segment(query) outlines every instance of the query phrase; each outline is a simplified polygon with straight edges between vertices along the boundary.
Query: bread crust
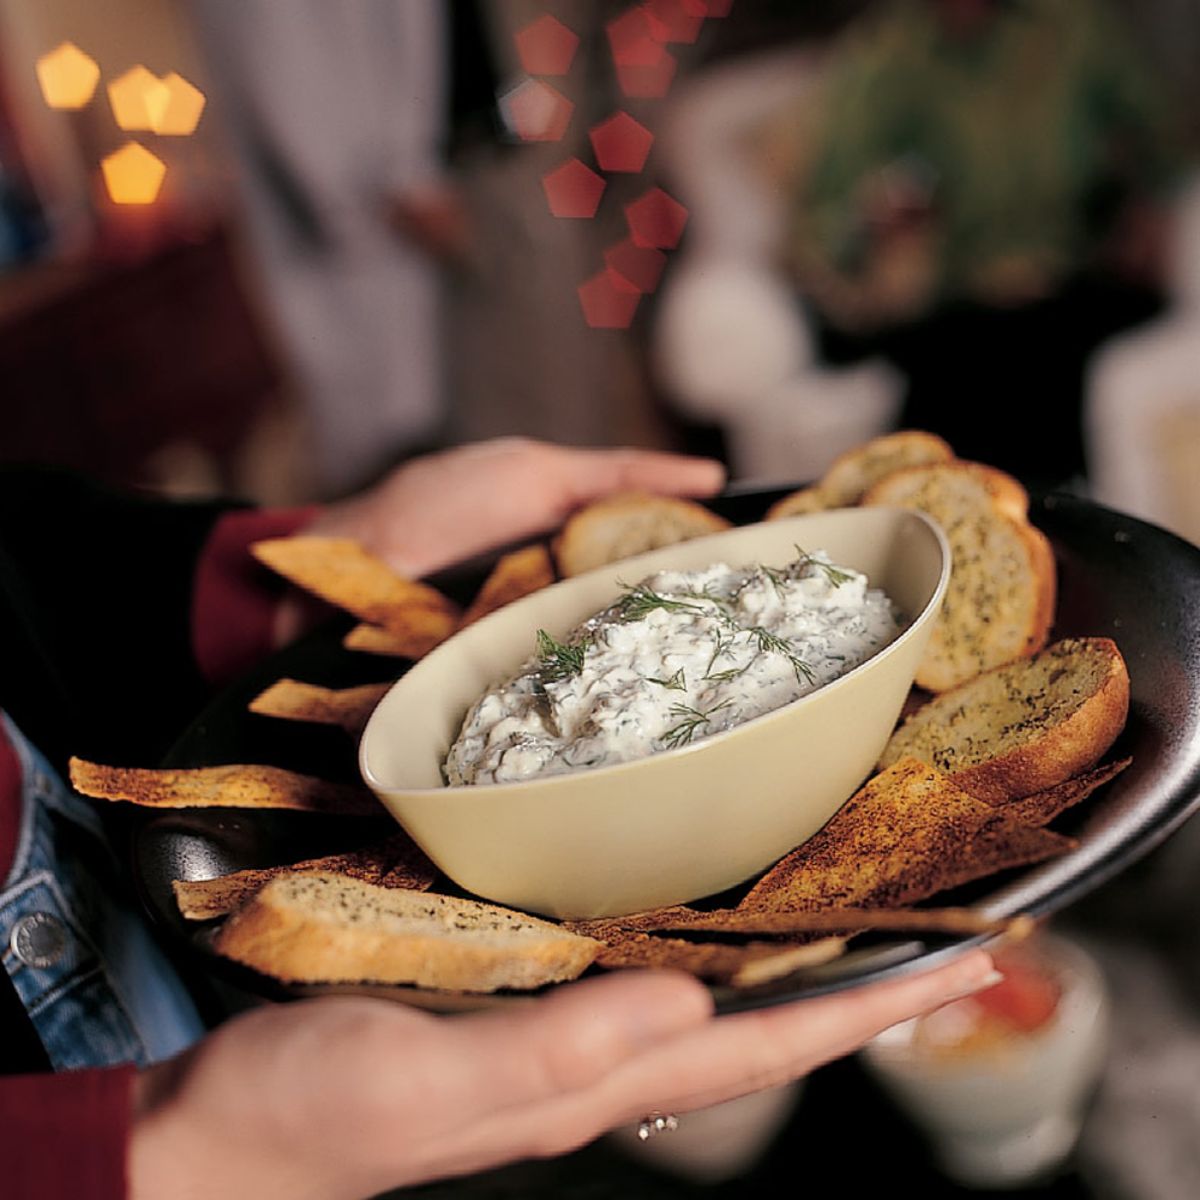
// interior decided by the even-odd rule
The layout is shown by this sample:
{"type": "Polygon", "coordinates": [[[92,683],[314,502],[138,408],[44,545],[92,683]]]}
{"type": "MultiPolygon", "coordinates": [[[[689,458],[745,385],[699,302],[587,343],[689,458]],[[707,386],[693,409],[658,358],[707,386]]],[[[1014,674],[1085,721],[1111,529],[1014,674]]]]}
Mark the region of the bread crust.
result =
{"type": "Polygon", "coordinates": [[[1034,615],[1027,642],[1026,654],[1031,655],[1043,649],[1047,645],[1054,622],[1057,602],[1057,569],[1053,549],[1049,539],[1036,527],[1026,522],[1021,527],[1035,565],[1037,588],[1034,615]]]}
{"type": "Polygon", "coordinates": [[[834,506],[827,502],[819,486],[815,485],[790,493],[774,503],[766,512],[764,519],[768,521],[782,519],[787,517],[823,511],[834,506]]]}
{"type": "Polygon", "coordinates": [[[819,486],[829,508],[858,503],[872,486],[899,470],[936,464],[946,464],[955,460],[954,450],[945,440],[934,434],[919,430],[903,430],[875,438],[838,456],[823,475],[819,486]]]}
{"type": "Polygon", "coordinates": [[[820,481],[781,498],[768,509],[764,519],[771,520],[858,504],[870,487],[902,469],[955,461],[954,450],[945,440],[927,431],[905,430],[882,436],[844,452],[834,459],[820,481]]]}
{"type": "Polygon", "coordinates": [[[622,493],[588,505],[568,518],[553,546],[560,575],[570,577],[646,551],[730,528],[730,522],[695,501],[640,493],[622,493]]]}
{"type": "Polygon", "coordinates": [[[402,983],[444,990],[490,992],[501,988],[528,989],[575,978],[595,959],[600,943],[523,913],[468,900],[380,887],[322,871],[282,876],[266,884],[249,903],[230,918],[216,936],[214,948],[223,955],[284,982],[357,982],[402,983]],[[369,918],[372,907],[398,915],[408,926],[402,932],[369,918]],[[316,889],[328,902],[300,899],[307,880],[309,893],[316,889]],[[492,937],[455,935],[482,928],[492,937]]]}
{"type": "Polygon", "coordinates": [[[1019,483],[1004,473],[975,463],[955,463],[907,468],[892,474],[870,489],[862,500],[864,505],[897,505],[924,511],[940,522],[950,542],[953,558],[950,586],[926,653],[916,675],[917,684],[934,692],[944,692],[989,669],[1036,651],[1046,644],[1053,618],[1056,586],[1053,552],[1044,536],[1030,524],[1024,514],[1026,493],[1019,483]],[[1008,572],[1000,574],[999,565],[1010,563],[1008,572]]]}
{"type": "Polygon", "coordinates": [[[927,746],[913,745],[916,737],[938,728],[939,719],[947,720],[950,713],[970,708],[976,714],[985,710],[988,691],[1011,684],[1019,690],[1026,667],[1032,677],[1048,656],[1063,661],[1065,673],[1072,671],[1072,657],[1078,655],[1081,670],[1085,655],[1092,663],[1099,654],[1107,660],[1107,668],[1100,683],[1072,713],[1039,729],[1036,725],[1039,712],[1031,707],[1027,718],[1034,723],[1029,738],[978,763],[959,767],[953,765],[954,736],[947,727],[940,766],[959,787],[980,799],[997,806],[1053,787],[1092,767],[1110,747],[1126,724],[1129,702],[1129,678],[1126,664],[1111,638],[1085,638],[1057,642],[1035,660],[1003,665],[937,697],[902,724],[886,747],[880,763],[885,766],[908,754],[934,758],[927,746]]]}

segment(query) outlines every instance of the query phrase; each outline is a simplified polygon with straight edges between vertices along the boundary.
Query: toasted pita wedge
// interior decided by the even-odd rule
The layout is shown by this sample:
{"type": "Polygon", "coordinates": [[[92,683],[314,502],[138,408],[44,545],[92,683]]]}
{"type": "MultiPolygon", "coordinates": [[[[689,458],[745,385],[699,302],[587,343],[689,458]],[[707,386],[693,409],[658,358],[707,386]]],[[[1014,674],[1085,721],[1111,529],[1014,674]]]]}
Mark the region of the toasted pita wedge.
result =
{"type": "Polygon", "coordinates": [[[672,905],[656,909],[615,917],[564,920],[563,925],[573,931],[606,942],[619,940],[631,933],[659,930],[669,927],[673,921],[687,922],[699,911],[684,905],[672,905]]]}
{"type": "Polygon", "coordinates": [[[891,737],[880,759],[884,767],[904,756],[914,756],[946,773],[958,786],[987,802],[999,804],[1056,786],[1096,764],[1123,729],[1128,712],[1130,683],[1126,665],[1115,643],[1106,638],[1077,638],[1060,640],[1037,655],[996,668],[939,695],[903,722],[891,737]]]}
{"type": "Polygon", "coordinates": [[[238,764],[189,769],[152,769],[111,767],[71,757],[69,767],[71,784],[79,793],[95,798],[157,808],[219,807],[287,810],[342,815],[379,816],[383,811],[377,799],[365,788],[328,782],[270,766],[238,764]]]}
{"type": "Polygon", "coordinates": [[[281,875],[309,871],[317,871],[344,876],[383,887],[423,891],[431,887],[437,873],[436,869],[406,833],[398,832],[375,845],[354,851],[267,868],[242,870],[208,880],[192,881],[173,880],[172,887],[181,915],[190,920],[207,920],[226,915],[244,905],[270,880],[281,875]]]}
{"type": "Polygon", "coordinates": [[[727,529],[731,524],[695,501],[636,493],[623,493],[592,503],[568,518],[554,546],[560,574],[568,577],[654,549],[727,529]]]}
{"type": "Polygon", "coordinates": [[[343,646],[348,649],[385,656],[419,659],[443,641],[447,635],[444,623],[439,614],[433,614],[427,622],[421,614],[411,614],[413,619],[407,632],[401,633],[364,623],[353,627],[344,637],[343,646]]]}
{"type": "Polygon", "coordinates": [[[869,930],[882,931],[939,933],[970,936],[985,935],[1025,936],[1034,921],[1030,917],[992,918],[968,908],[883,908],[867,909],[838,907],[805,912],[720,910],[709,912],[694,912],[686,919],[670,919],[653,927],[669,932],[678,931],[757,935],[847,934],[869,930]]]}
{"type": "Polygon", "coordinates": [[[462,618],[460,626],[465,626],[517,599],[546,587],[555,581],[554,566],[548,549],[545,545],[538,543],[501,557],[476,597],[462,618]]]}
{"type": "Polygon", "coordinates": [[[1124,771],[1132,762],[1132,758],[1127,757],[1100,766],[1050,788],[1020,799],[1006,802],[1002,807],[1006,814],[1031,826],[1045,826],[1064,812],[1087,799],[1092,793],[1124,771]]]}
{"type": "Polygon", "coordinates": [[[647,968],[684,970],[705,979],[744,987],[765,982],[803,968],[821,965],[839,957],[844,950],[844,940],[829,937],[802,945],[781,947],[778,942],[752,942],[739,945],[709,942],[694,942],[679,938],[661,937],[648,933],[613,930],[612,938],[598,953],[596,965],[612,969],[647,968]]]}
{"type": "Polygon", "coordinates": [[[415,623],[423,630],[437,625],[441,641],[453,631],[459,614],[457,606],[433,587],[403,577],[351,539],[297,536],[259,541],[250,548],[260,561],[298,586],[368,622],[407,637],[415,623]]]}
{"type": "Polygon", "coordinates": [[[594,959],[601,945],[546,921],[510,909],[452,897],[387,888],[323,872],[295,872],[272,879],[224,924],[213,943],[217,952],[265,974],[290,982],[353,982],[410,983],[425,987],[485,993],[503,988],[528,989],[576,978],[594,959]]]}
{"type": "Polygon", "coordinates": [[[793,912],[830,908],[884,908],[905,906],[1002,869],[1036,862],[1073,849],[1074,842],[1044,830],[1029,828],[956,787],[948,778],[915,758],[904,758],[867,782],[818,833],[770,869],[739,904],[739,910],[785,910],[793,912]]]}
{"type": "Polygon", "coordinates": [[[391,684],[373,684],[343,689],[332,689],[287,678],[283,678],[251,700],[249,710],[257,714],[292,720],[340,726],[353,736],[359,735],[374,709],[389,689],[391,684]]]}

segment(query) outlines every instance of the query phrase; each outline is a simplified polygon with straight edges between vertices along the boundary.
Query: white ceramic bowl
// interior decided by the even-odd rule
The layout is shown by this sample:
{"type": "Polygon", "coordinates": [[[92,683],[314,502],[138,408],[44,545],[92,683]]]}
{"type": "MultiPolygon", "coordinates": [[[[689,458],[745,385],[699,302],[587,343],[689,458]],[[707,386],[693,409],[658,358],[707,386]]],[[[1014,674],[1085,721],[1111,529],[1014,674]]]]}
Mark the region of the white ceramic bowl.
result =
{"type": "Polygon", "coordinates": [[[907,695],[946,587],[950,559],[945,540],[933,522],[912,511],[861,507],[742,527],[641,555],[554,585],[501,609],[457,634],[416,664],[383,698],[364,731],[359,753],[362,777],[443,872],[472,893],[513,907],[563,918],[616,915],[694,899],[726,889],[756,874],[819,830],[873,769],[907,695]],[[504,784],[448,787],[441,767],[466,711],[484,690],[514,672],[530,656],[539,627],[558,637],[615,599],[622,587],[659,570],[788,561],[798,545],[866,573],[872,586],[882,588],[911,622],[898,639],[849,674],[782,708],[690,745],[622,764],[504,784]]]}

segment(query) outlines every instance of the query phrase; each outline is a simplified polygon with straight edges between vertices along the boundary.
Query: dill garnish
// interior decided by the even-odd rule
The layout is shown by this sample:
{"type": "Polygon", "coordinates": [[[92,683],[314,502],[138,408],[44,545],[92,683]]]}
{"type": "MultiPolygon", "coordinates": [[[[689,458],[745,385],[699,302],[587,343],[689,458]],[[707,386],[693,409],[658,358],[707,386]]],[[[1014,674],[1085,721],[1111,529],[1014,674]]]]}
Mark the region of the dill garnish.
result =
{"type": "Polygon", "coordinates": [[[671,677],[665,679],[652,677],[648,677],[648,681],[652,683],[658,684],[669,690],[674,690],[687,691],[687,685],[684,670],[681,666],[671,677]]]}
{"type": "Polygon", "coordinates": [[[728,652],[734,640],[733,636],[726,637],[718,631],[715,638],[713,653],[706,667],[704,676],[705,680],[711,678],[712,669],[719,657],[728,652]]]}
{"type": "Polygon", "coordinates": [[[574,645],[559,642],[544,629],[538,629],[537,634],[537,651],[539,659],[538,673],[542,682],[559,682],[582,672],[586,653],[589,644],[587,640],[574,645]]]}
{"type": "Polygon", "coordinates": [[[673,749],[690,743],[700,727],[708,723],[713,714],[729,705],[731,701],[727,700],[707,710],[702,711],[687,705],[675,704],[668,710],[668,716],[683,718],[663,735],[660,740],[669,748],[673,749]]]}
{"type": "Polygon", "coordinates": [[[638,620],[657,608],[670,612],[684,611],[699,612],[705,611],[698,605],[688,601],[679,600],[659,594],[644,584],[639,584],[633,587],[620,583],[617,585],[627,590],[615,606],[621,619],[625,621],[638,620]]]}
{"type": "Polygon", "coordinates": [[[783,595],[783,583],[789,579],[787,571],[765,565],[761,565],[760,569],[762,573],[772,584],[777,594],[783,595]]]}
{"type": "Polygon", "coordinates": [[[702,678],[707,682],[721,683],[730,681],[744,673],[749,667],[749,663],[740,667],[732,668],[717,672],[710,672],[702,678]]]}
{"type": "Polygon", "coordinates": [[[824,572],[828,581],[832,586],[837,587],[851,581],[854,576],[831,565],[823,562],[803,550],[797,544],[795,548],[802,566],[811,566],[824,572]]]}
{"type": "Polygon", "coordinates": [[[707,583],[702,589],[693,588],[681,591],[680,595],[685,595],[694,599],[706,601],[716,606],[719,612],[723,612],[728,609],[731,603],[730,598],[719,594],[714,591],[711,583],[707,583]]]}
{"type": "Polygon", "coordinates": [[[815,675],[811,668],[797,655],[790,642],[761,626],[752,626],[745,631],[753,638],[761,652],[772,652],[781,654],[791,663],[798,683],[815,682],[815,675]]]}

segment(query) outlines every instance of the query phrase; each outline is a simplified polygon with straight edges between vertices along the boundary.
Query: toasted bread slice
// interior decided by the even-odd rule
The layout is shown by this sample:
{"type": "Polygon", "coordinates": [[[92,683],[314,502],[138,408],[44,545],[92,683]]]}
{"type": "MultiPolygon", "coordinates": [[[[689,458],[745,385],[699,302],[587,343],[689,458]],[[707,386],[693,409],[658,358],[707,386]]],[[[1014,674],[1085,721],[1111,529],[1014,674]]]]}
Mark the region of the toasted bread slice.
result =
{"type": "Polygon", "coordinates": [[[594,960],[601,943],[525,914],[464,899],[380,887],[338,875],[316,872],[287,874],[268,882],[246,906],[230,917],[214,941],[217,952],[271,976],[289,982],[345,982],[409,983],[424,987],[487,993],[502,988],[526,989],[575,978],[594,960]]]}
{"type": "Polygon", "coordinates": [[[257,695],[248,705],[250,712],[282,719],[340,726],[353,736],[359,736],[376,706],[390,688],[391,684],[371,684],[341,689],[332,689],[284,677],[257,695]]]}
{"type": "Polygon", "coordinates": [[[1054,787],[1097,763],[1124,727],[1129,705],[1129,676],[1117,645],[1105,637],[1061,640],[1035,656],[996,668],[930,701],[900,726],[886,746],[880,762],[886,767],[909,755],[937,767],[968,793],[996,805],[1054,787]]]}
{"type": "Polygon", "coordinates": [[[150,769],[107,766],[72,756],[68,763],[71,784],[80,794],[97,799],[126,802],[151,808],[220,808],[275,809],[352,816],[378,816],[383,812],[376,797],[364,786],[336,783],[261,764],[231,764],[198,768],[150,769]]]}
{"type": "Polygon", "coordinates": [[[284,874],[315,871],[342,875],[384,887],[424,891],[431,887],[437,875],[436,868],[405,832],[398,830],[396,834],[361,849],[285,865],[246,869],[206,880],[174,880],[172,887],[181,915],[190,920],[207,920],[226,915],[245,905],[267,882],[284,874]]]}
{"type": "Polygon", "coordinates": [[[846,947],[842,938],[823,938],[800,945],[791,945],[777,941],[752,941],[737,945],[712,941],[694,941],[614,928],[611,938],[605,942],[596,961],[598,966],[614,969],[637,968],[682,970],[703,978],[740,987],[754,986],[802,969],[823,965],[839,957],[846,947]]]}
{"type": "Polygon", "coordinates": [[[899,470],[916,466],[952,462],[955,457],[952,448],[941,437],[922,431],[901,431],[873,439],[844,453],[835,459],[819,483],[789,494],[773,504],[764,519],[771,520],[857,504],[874,484],[899,470]]]}
{"type": "Polygon", "coordinates": [[[825,494],[819,484],[795,491],[775,502],[767,511],[764,520],[771,520],[823,511],[834,506],[827,501],[825,494]]]}
{"type": "Polygon", "coordinates": [[[1002,869],[1032,863],[1073,849],[1074,842],[1043,829],[1031,829],[1012,819],[1007,813],[972,796],[937,769],[907,754],[866,782],[816,835],[791,852],[760,878],[738,905],[739,911],[805,911],[842,908],[901,908],[1002,869]]]}
{"type": "Polygon", "coordinates": [[[1006,472],[988,465],[961,459],[955,466],[964,468],[971,473],[983,484],[995,506],[1015,519],[1023,521],[1028,520],[1029,499],[1027,491],[1021,483],[1006,472]]]}
{"type": "Polygon", "coordinates": [[[916,677],[916,684],[933,692],[944,692],[993,667],[1036,652],[1045,645],[1054,613],[1055,575],[1052,551],[1043,535],[1030,524],[1011,515],[1011,498],[998,502],[987,477],[972,464],[952,464],[899,471],[871,488],[863,503],[907,507],[926,512],[939,522],[948,538],[952,554],[952,573],[943,606],[916,677]]]}
{"type": "Polygon", "coordinates": [[[884,435],[846,452],[833,461],[819,485],[828,507],[839,507],[857,504],[873,485],[898,471],[906,468],[952,462],[955,457],[953,449],[942,438],[924,431],[910,430],[884,435]]]}
{"type": "Polygon", "coordinates": [[[552,584],[555,580],[554,567],[548,548],[543,543],[537,543],[501,557],[460,621],[460,628],[469,625],[505,605],[552,584]]]}
{"type": "Polygon", "coordinates": [[[1049,824],[1064,812],[1083,802],[1095,791],[1119,775],[1132,764],[1132,757],[1126,757],[1093,768],[1054,786],[1008,802],[1004,806],[1006,813],[1028,825],[1041,827],[1049,824]]]}
{"type": "Polygon", "coordinates": [[[251,546],[251,552],[260,562],[300,587],[366,621],[386,628],[399,635],[408,635],[416,621],[422,631],[443,641],[453,631],[460,613],[457,605],[429,585],[404,577],[353,540],[304,535],[258,541],[251,546]]]}
{"type": "Polygon", "coordinates": [[[591,504],[578,511],[567,520],[555,544],[555,549],[560,575],[568,577],[654,549],[727,529],[730,523],[698,503],[682,499],[637,493],[623,493],[591,504]]]}

